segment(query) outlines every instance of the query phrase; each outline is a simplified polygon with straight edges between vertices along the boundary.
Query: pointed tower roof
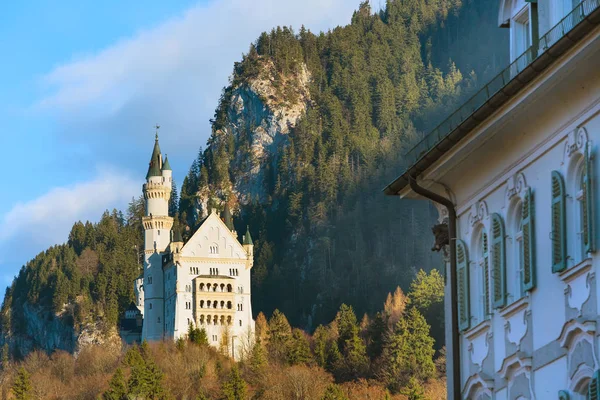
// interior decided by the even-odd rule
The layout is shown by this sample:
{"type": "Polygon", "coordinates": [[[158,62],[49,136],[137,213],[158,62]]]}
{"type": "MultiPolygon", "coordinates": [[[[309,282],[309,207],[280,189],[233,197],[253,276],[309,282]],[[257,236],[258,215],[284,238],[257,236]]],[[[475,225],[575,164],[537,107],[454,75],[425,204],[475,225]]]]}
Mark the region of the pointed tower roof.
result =
{"type": "Polygon", "coordinates": [[[232,216],[228,203],[226,202],[224,207],[223,216],[224,222],[230,231],[234,230],[233,219],[232,221],[232,216]]]}
{"type": "Polygon", "coordinates": [[[161,153],[158,140],[158,133],[156,133],[154,147],[150,162],[148,171],[146,177],[146,179],[153,176],[161,176],[160,163],[160,159],[161,153]]]}
{"type": "Polygon", "coordinates": [[[243,238],[243,245],[253,245],[253,242],[250,234],[249,227],[250,226],[247,226],[247,230],[243,238]]]}
{"type": "Polygon", "coordinates": [[[170,165],[168,159],[167,155],[165,153],[165,159],[163,163],[162,170],[172,170],[170,165]]]}
{"type": "Polygon", "coordinates": [[[183,242],[181,231],[178,227],[176,229],[174,226],[173,231],[172,242],[174,243],[179,242],[183,242]]]}

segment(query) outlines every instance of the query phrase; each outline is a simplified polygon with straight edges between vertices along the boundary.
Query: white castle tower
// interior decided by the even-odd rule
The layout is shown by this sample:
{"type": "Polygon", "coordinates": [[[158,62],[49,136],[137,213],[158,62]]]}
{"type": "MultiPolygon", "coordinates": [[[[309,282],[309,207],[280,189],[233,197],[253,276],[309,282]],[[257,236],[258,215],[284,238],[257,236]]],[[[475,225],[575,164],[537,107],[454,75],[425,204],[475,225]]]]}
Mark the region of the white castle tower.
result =
{"type": "Polygon", "coordinates": [[[142,340],[175,340],[186,336],[190,325],[205,330],[210,345],[237,359],[250,349],[254,338],[254,323],[251,305],[251,269],[253,265],[253,243],[248,226],[241,242],[234,227],[229,205],[225,202],[223,215],[219,215],[215,209],[202,221],[191,237],[184,243],[179,229],[173,229],[174,219],[168,215],[172,184],[172,172],[167,159],[163,162],[157,135],[143,190],[146,206],[146,215],[142,218],[145,234],[143,273],[134,283],[137,306],[143,314],[142,340]]]}
{"type": "Polygon", "coordinates": [[[146,182],[143,186],[143,192],[146,204],[146,215],[142,220],[145,232],[144,239],[144,270],[143,274],[144,282],[144,294],[143,311],[144,319],[142,337],[147,340],[162,340],[164,336],[164,290],[162,262],[162,254],[169,246],[171,229],[173,225],[173,218],[168,215],[168,208],[172,185],[172,172],[167,160],[163,161],[159,145],[157,132],[153,151],[146,177],[146,182]]]}

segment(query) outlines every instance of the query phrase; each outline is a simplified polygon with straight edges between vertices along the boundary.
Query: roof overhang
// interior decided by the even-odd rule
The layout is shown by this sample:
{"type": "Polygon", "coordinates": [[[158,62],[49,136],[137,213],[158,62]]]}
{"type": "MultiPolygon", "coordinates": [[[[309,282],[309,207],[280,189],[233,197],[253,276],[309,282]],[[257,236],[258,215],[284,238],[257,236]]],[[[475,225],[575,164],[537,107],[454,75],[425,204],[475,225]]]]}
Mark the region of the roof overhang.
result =
{"type": "MultiPolygon", "coordinates": [[[[584,0],[583,4],[592,4],[592,11],[566,34],[547,49],[521,71],[512,78],[507,84],[490,96],[488,100],[470,114],[460,123],[450,130],[448,134],[440,138],[428,136],[423,140],[437,141],[418,155],[415,162],[411,165],[397,178],[383,189],[385,195],[392,195],[407,196],[410,191],[409,185],[411,177],[415,179],[438,161],[458,144],[466,136],[478,127],[510,100],[514,98],[536,78],[552,65],[566,52],[571,49],[595,28],[600,24],[600,0],[584,0]]],[[[452,123],[451,119],[455,117],[455,113],[440,125],[452,123]]],[[[480,90],[473,98],[481,94],[480,90]]]]}

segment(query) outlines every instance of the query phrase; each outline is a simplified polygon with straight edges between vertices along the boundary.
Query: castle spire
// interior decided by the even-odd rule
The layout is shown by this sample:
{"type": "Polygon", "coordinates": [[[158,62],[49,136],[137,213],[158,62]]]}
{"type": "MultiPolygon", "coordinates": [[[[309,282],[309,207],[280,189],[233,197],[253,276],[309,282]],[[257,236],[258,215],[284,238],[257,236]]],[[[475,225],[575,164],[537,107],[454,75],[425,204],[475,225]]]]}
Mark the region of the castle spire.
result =
{"type": "Polygon", "coordinates": [[[172,170],[168,160],[168,157],[166,153],[165,155],[165,159],[162,168],[163,172],[165,170],[172,170]]]}
{"type": "Polygon", "coordinates": [[[243,245],[253,245],[253,242],[250,234],[249,227],[250,226],[247,226],[247,230],[244,236],[243,241],[243,245]]]}
{"type": "Polygon", "coordinates": [[[161,151],[159,146],[158,137],[158,129],[160,128],[157,124],[155,129],[157,129],[155,137],[155,142],[146,178],[147,179],[154,176],[161,176],[162,158],[161,151]]]}
{"type": "Polygon", "coordinates": [[[234,228],[231,211],[230,210],[229,205],[226,201],[225,204],[223,213],[223,217],[225,225],[227,226],[230,231],[234,231],[234,228]]]}

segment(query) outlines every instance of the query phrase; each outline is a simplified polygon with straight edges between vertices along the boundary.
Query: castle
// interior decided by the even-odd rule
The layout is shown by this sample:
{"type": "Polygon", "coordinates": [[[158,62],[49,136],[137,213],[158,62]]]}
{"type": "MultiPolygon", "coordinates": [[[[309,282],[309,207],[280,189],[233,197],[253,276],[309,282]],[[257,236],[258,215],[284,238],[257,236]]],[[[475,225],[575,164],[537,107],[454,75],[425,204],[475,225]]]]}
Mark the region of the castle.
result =
{"type": "Polygon", "coordinates": [[[202,220],[190,239],[184,243],[180,232],[173,229],[174,218],[169,215],[168,206],[172,188],[172,171],[167,158],[163,160],[157,134],[143,190],[145,201],[145,215],[142,219],[144,230],[143,272],[135,282],[136,304],[143,317],[141,339],[149,341],[176,340],[186,336],[190,325],[206,330],[209,344],[237,359],[252,342],[254,331],[254,321],[252,317],[250,271],[253,265],[253,242],[248,229],[243,237],[243,244],[238,241],[228,206],[224,207],[223,220],[214,209],[202,220]]]}

